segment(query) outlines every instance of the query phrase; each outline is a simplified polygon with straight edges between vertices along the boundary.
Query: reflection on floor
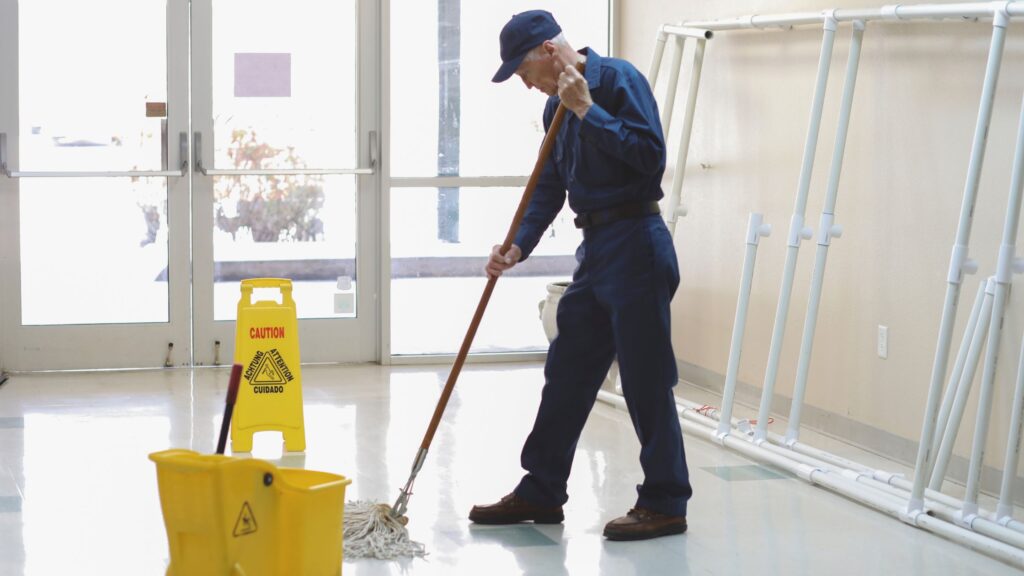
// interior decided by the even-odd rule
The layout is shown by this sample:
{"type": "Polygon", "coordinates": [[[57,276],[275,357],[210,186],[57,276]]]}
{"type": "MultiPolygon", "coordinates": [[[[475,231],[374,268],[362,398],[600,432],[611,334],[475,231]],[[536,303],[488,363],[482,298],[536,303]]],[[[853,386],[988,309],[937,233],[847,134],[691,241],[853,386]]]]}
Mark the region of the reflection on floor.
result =
{"type": "MultiPolygon", "coordinates": [[[[427,558],[394,562],[363,560],[344,563],[344,575],[570,575],[753,574],[762,575],[861,574],[995,575],[1017,573],[1005,565],[774,470],[763,468],[707,442],[690,438],[686,445],[695,496],[690,504],[688,534],[635,543],[606,542],[600,534],[605,522],[625,512],[633,503],[640,474],[637,443],[626,413],[598,402],[578,445],[564,525],[487,527],[471,525],[465,517],[472,504],[493,501],[511,490],[520,475],[519,450],[533,420],[543,375],[539,364],[469,365],[461,375],[410,501],[411,536],[427,545],[427,558]]],[[[214,451],[228,375],[228,369],[176,370],[16,375],[0,389],[0,574],[35,576],[72,575],[164,575],[168,559],[167,542],[159,505],[154,466],[147,454],[172,447],[214,451]]],[[[303,368],[307,449],[303,454],[282,454],[280,434],[258,434],[252,455],[286,465],[344,474],[354,480],[346,496],[391,502],[406,479],[450,366],[423,367],[337,366],[303,368]]]]}

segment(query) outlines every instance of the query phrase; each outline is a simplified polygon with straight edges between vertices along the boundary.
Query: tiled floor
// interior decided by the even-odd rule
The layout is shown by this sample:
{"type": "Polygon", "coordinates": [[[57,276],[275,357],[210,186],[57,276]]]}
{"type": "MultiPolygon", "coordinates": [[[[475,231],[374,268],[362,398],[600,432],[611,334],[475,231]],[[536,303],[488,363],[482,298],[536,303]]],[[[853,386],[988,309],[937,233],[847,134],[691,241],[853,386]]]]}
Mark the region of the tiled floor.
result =
{"type": "MultiPolygon", "coordinates": [[[[688,534],[635,543],[606,542],[600,534],[604,523],[631,507],[640,478],[637,443],[626,413],[603,403],[597,404],[578,447],[564,525],[492,527],[472,526],[465,517],[472,504],[492,501],[511,490],[520,475],[519,450],[533,420],[542,377],[539,364],[470,365],[463,370],[410,501],[410,533],[430,552],[425,558],[396,561],[358,560],[344,563],[344,575],[605,575],[750,574],[763,575],[858,574],[994,575],[1019,573],[1004,564],[771,469],[763,468],[717,446],[691,437],[686,445],[695,495],[689,506],[688,534]]],[[[146,455],[171,447],[213,452],[222,414],[228,369],[15,375],[0,388],[0,575],[163,575],[168,561],[167,541],[159,504],[155,467],[146,455]]],[[[346,498],[392,501],[405,480],[450,367],[358,366],[303,368],[307,449],[303,454],[282,454],[279,434],[257,435],[253,455],[279,464],[344,474],[353,480],[346,498]]]]}

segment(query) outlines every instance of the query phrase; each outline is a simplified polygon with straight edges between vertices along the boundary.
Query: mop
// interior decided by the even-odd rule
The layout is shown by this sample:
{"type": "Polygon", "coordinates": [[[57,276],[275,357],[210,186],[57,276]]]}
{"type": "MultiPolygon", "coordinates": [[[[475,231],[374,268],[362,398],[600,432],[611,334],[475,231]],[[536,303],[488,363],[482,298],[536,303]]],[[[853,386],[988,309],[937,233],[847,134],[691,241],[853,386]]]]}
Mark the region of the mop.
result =
{"type": "MultiPolygon", "coordinates": [[[[497,281],[497,277],[490,277],[486,285],[422,442],[412,466],[411,474],[393,506],[365,501],[346,502],[343,524],[345,558],[373,557],[379,559],[390,559],[402,556],[423,556],[426,550],[422,544],[410,540],[406,526],[408,519],[405,515],[415,479],[425,460],[428,450],[466,358],[478,327],[497,281]]],[[[503,255],[509,250],[517,233],[547,159],[551,153],[566,111],[564,104],[560,103],[544,139],[535,165],[500,251],[503,255]]],[[[583,63],[577,65],[577,69],[583,72],[583,63]]]]}
{"type": "Polygon", "coordinates": [[[346,502],[343,519],[344,559],[373,558],[385,560],[401,557],[420,557],[426,554],[424,544],[411,540],[405,525],[408,520],[405,516],[395,517],[389,505],[365,500],[346,502]]]}

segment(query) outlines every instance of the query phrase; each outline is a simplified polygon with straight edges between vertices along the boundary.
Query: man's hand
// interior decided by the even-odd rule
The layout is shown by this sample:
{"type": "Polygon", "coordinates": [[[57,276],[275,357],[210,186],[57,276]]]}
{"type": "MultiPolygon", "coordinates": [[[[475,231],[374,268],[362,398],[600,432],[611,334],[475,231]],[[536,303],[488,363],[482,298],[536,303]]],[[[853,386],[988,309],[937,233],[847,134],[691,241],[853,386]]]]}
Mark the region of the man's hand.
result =
{"type": "Polygon", "coordinates": [[[563,104],[580,119],[584,117],[593,104],[587,81],[574,66],[566,65],[558,79],[558,94],[563,104]]]}
{"type": "Polygon", "coordinates": [[[518,263],[522,256],[521,250],[517,245],[512,244],[504,256],[500,253],[501,245],[495,245],[492,249],[489,259],[485,267],[485,271],[489,278],[494,278],[501,276],[504,271],[513,267],[518,263]]]}

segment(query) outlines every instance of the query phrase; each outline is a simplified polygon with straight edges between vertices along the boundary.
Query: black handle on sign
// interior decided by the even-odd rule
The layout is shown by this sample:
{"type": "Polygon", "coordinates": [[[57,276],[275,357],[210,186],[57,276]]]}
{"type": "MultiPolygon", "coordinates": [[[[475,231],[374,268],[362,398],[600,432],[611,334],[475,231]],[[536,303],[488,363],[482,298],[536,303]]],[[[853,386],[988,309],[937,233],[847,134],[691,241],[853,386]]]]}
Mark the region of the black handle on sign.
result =
{"type": "Polygon", "coordinates": [[[222,420],[219,438],[216,454],[224,454],[229,426],[233,411],[233,408],[237,398],[238,390],[242,373],[242,366],[239,364],[233,364],[227,394],[224,416],[222,420]]]}

